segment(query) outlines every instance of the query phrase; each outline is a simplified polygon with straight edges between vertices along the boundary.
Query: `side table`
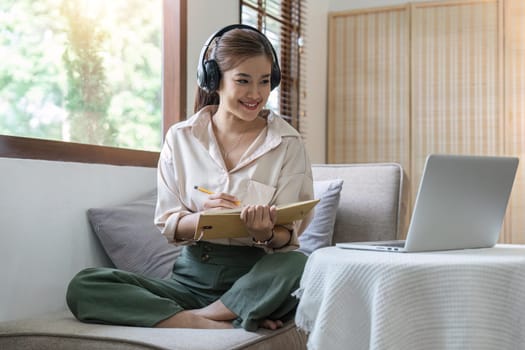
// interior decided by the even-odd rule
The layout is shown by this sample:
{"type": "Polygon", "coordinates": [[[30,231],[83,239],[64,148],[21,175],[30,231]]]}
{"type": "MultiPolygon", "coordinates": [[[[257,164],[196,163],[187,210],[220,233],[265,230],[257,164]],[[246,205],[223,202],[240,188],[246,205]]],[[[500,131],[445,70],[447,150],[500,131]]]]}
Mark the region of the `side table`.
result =
{"type": "Polygon", "coordinates": [[[300,299],[296,317],[297,325],[309,333],[308,349],[440,349],[525,349],[525,245],[497,245],[493,248],[417,253],[398,253],[350,250],[333,247],[324,248],[314,252],[309,258],[301,282],[301,287],[297,293],[300,299]]]}

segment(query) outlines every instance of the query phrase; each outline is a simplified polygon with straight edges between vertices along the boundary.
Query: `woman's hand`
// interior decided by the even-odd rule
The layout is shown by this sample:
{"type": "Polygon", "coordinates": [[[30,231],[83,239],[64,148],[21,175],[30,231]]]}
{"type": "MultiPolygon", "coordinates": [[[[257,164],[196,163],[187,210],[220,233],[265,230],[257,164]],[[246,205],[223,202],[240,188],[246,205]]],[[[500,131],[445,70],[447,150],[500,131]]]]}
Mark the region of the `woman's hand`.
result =
{"type": "MultiPolygon", "coordinates": [[[[207,210],[230,209],[237,208],[240,204],[239,200],[234,196],[224,193],[215,193],[210,195],[203,204],[203,209],[207,210]]],[[[195,228],[199,219],[200,211],[195,213],[181,217],[178,223],[174,237],[179,240],[191,240],[194,236],[195,228]]]]}
{"type": "Polygon", "coordinates": [[[233,209],[239,207],[240,203],[237,197],[226,193],[215,193],[211,194],[203,204],[204,210],[221,209],[233,209]]]}
{"type": "Polygon", "coordinates": [[[246,205],[241,212],[240,217],[246,226],[249,233],[252,238],[257,241],[266,241],[272,237],[272,233],[277,217],[277,213],[276,206],[260,205],[246,205]]]}

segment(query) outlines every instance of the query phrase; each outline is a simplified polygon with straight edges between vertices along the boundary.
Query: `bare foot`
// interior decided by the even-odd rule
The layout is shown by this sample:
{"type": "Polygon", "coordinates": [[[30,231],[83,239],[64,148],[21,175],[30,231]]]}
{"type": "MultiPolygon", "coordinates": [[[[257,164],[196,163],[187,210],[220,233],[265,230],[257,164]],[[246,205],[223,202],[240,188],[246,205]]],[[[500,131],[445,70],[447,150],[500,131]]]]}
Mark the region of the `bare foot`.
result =
{"type": "Polygon", "coordinates": [[[231,321],[239,317],[230,310],[219,300],[218,300],[207,306],[200,309],[188,310],[196,315],[212,320],[217,321],[231,321]]]}
{"type": "Polygon", "coordinates": [[[283,322],[279,320],[275,320],[265,319],[260,324],[259,323],[260,327],[272,330],[275,330],[280,328],[283,327],[283,322]]]}
{"type": "Polygon", "coordinates": [[[227,321],[219,321],[211,320],[202,316],[197,315],[189,310],[185,310],[187,311],[182,311],[160,322],[155,325],[156,328],[185,328],[208,329],[229,329],[233,328],[232,323],[227,321]]]}
{"type": "Polygon", "coordinates": [[[238,317],[224,305],[219,299],[211,304],[200,309],[187,310],[180,312],[169,318],[158,323],[155,327],[164,328],[188,328],[211,329],[224,329],[233,328],[231,321],[238,317]]]}

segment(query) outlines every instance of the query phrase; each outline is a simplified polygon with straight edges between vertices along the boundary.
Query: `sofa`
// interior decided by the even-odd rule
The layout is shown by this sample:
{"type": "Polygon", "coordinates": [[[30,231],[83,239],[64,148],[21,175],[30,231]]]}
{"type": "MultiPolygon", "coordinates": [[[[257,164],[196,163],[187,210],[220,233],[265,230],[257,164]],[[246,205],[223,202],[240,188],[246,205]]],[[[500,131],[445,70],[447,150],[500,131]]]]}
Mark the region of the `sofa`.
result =
{"type": "MultiPolygon", "coordinates": [[[[256,332],[247,332],[242,329],[218,330],[143,328],[81,323],[72,316],[65,304],[65,292],[69,281],[80,269],[92,266],[115,266],[158,276],[169,275],[169,266],[176,257],[180,248],[169,245],[160,234],[144,235],[152,229],[150,218],[154,205],[156,172],[154,168],[6,158],[0,158],[1,185],[0,220],[1,227],[0,260],[0,349],[191,349],[305,349],[308,335],[296,327],[293,321],[287,322],[283,328],[274,331],[261,329],[256,332]],[[135,254],[122,242],[127,240],[134,246],[135,254]],[[142,241],[138,234],[155,240],[142,241]]],[[[346,241],[395,239],[401,234],[405,209],[403,191],[403,169],[396,163],[373,163],[365,164],[313,165],[316,196],[321,199],[309,228],[309,235],[301,241],[301,249],[306,255],[324,246],[346,241]]]]}

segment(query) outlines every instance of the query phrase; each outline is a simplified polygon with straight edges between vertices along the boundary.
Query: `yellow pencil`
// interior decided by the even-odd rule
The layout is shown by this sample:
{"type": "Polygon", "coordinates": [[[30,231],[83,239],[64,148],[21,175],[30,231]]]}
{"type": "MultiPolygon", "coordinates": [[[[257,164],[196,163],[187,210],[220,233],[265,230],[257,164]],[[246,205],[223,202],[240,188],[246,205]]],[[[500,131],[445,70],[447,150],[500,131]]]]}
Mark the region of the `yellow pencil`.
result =
{"type": "Polygon", "coordinates": [[[198,186],[194,186],[194,190],[195,189],[201,192],[209,194],[213,194],[213,192],[205,188],[198,186]]]}
{"type": "MultiPolygon", "coordinates": [[[[215,193],[205,188],[198,186],[194,186],[194,190],[195,189],[201,192],[208,194],[213,194],[215,193]]],[[[241,202],[239,201],[235,201],[234,203],[239,206],[240,206],[241,202]]]]}

